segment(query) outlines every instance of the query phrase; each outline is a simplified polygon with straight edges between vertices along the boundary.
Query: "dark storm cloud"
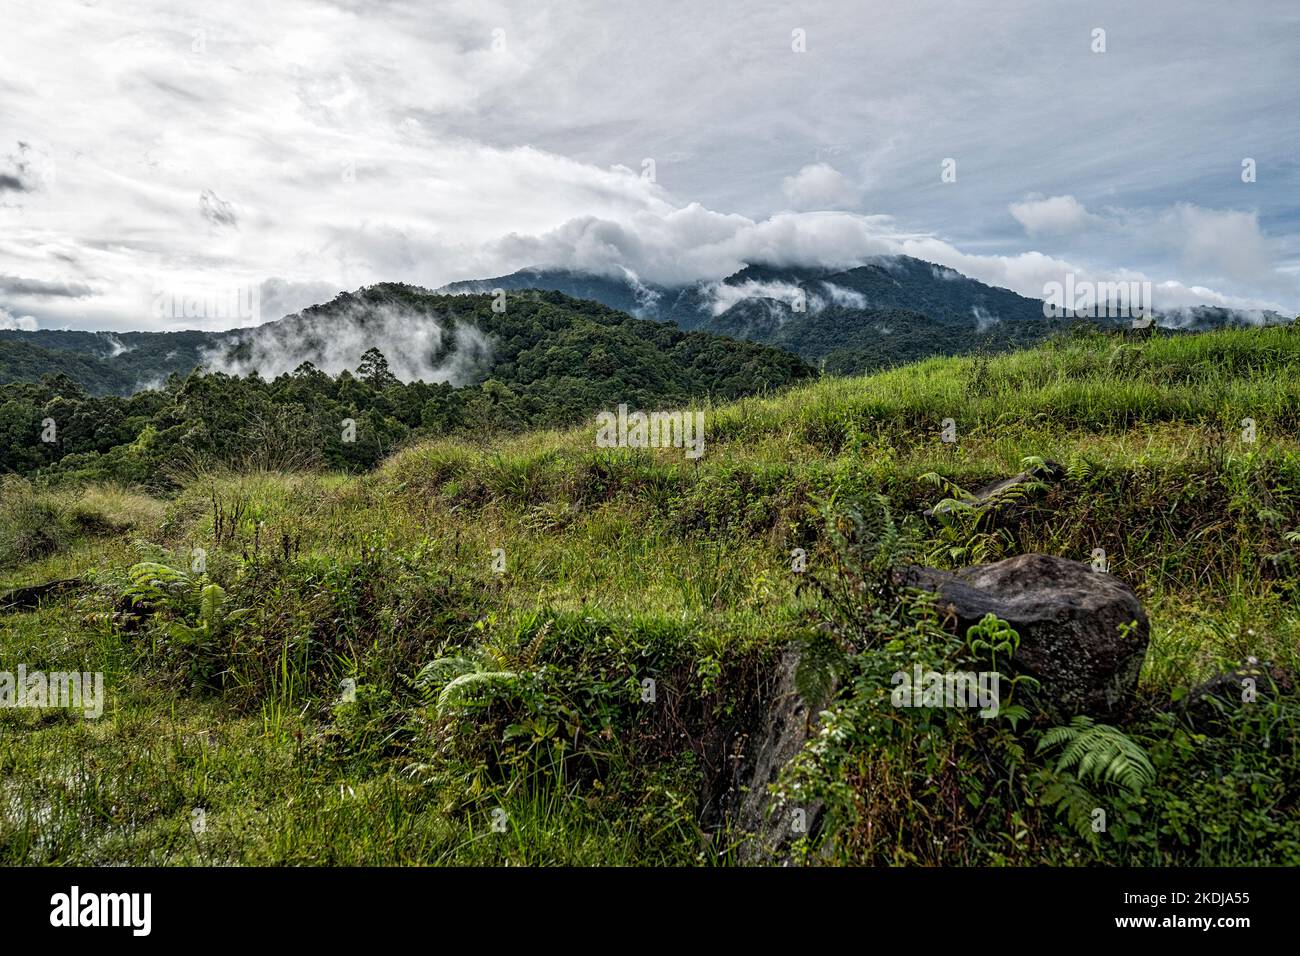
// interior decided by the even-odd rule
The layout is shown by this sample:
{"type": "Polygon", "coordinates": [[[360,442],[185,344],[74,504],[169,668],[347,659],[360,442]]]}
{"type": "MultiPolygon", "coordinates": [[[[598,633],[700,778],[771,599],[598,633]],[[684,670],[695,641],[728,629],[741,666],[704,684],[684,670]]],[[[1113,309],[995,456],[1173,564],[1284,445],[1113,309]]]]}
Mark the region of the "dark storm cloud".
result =
{"type": "Polygon", "coordinates": [[[31,147],[25,142],[19,140],[17,153],[9,155],[0,161],[0,192],[31,192],[34,188],[33,173],[29,157],[31,147]]]}
{"type": "Polygon", "coordinates": [[[47,281],[7,275],[0,275],[0,293],[17,296],[51,297],[56,298],[83,298],[93,294],[93,289],[85,283],[72,281],[47,281]]]}

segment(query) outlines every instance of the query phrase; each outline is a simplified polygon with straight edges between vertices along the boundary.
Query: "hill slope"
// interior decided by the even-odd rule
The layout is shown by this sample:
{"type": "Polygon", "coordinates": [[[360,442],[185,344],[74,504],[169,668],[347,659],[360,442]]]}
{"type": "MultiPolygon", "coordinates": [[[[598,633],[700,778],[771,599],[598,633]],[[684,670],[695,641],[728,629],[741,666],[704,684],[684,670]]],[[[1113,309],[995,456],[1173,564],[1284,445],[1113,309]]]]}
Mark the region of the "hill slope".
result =
{"type": "Polygon", "coordinates": [[[556,293],[512,295],[498,312],[489,296],[440,295],[409,285],[380,284],[256,327],[217,332],[135,332],[115,334],[69,331],[0,331],[0,382],[35,382],[45,375],[65,375],[94,395],[128,394],[143,387],[160,387],[168,375],[186,375],[197,366],[243,376],[255,372],[268,379],[291,372],[305,361],[330,375],[356,369],[367,349],[379,348],[399,381],[472,385],[493,378],[513,388],[531,391],[542,404],[586,410],[613,399],[645,405],[709,396],[728,397],[751,393],[808,375],[811,371],[794,357],[745,342],[728,342],[709,332],[686,333],[670,323],[643,321],[590,300],[579,301],[556,293]]]}
{"type": "Polygon", "coordinates": [[[10,788],[0,826],[0,859],[7,863],[718,864],[741,859],[747,841],[727,812],[730,787],[784,650],[802,646],[843,676],[814,737],[778,781],[774,813],[817,798],[826,814],[790,851],[807,863],[1224,865],[1300,863],[1300,702],[1259,671],[1259,699],[1245,703],[1236,683],[1206,717],[1186,709],[1185,690],[1249,656],[1295,671],[1300,662],[1296,567],[1300,549],[1300,333],[1266,328],[1133,342],[1098,334],[986,360],[939,358],[866,378],[816,380],[770,398],[747,398],[706,412],[708,452],[693,464],[677,450],[596,449],[593,427],[414,444],[365,476],[305,471],[200,472],[165,500],[98,484],[51,489],[9,478],[0,501],[0,571],[11,585],[78,577],[85,583],[31,612],[0,615],[0,656],[37,668],[105,671],[105,720],[0,710],[10,788]],[[892,709],[888,674],[919,663],[962,667],[970,650],[908,605],[880,605],[871,563],[899,560],[879,545],[890,520],[914,559],[944,568],[1032,551],[1088,560],[1101,547],[1113,574],[1134,587],[1151,617],[1151,640],[1133,713],[1093,736],[1151,763],[1152,781],[1128,788],[1096,779],[1061,758],[1028,686],[1014,691],[1026,712],[985,720],[954,709],[892,709]],[[961,509],[928,521],[922,511],[938,499],[1020,470],[1031,455],[1062,463],[1060,479],[987,516],[961,509]],[[877,635],[892,641],[828,647],[836,635],[877,635]],[[194,808],[204,808],[207,830],[196,840],[189,827],[194,808]],[[942,419],[955,419],[956,443],[940,440],[942,419]],[[793,548],[806,549],[807,572],[792,568],[793,548]]]}
{"type": "Polygon", "coordinates": [[[128,395],[143,388],[158,387],[170,374],[186,375],[202,362],[205,354],[220,346],[222,334],[196,331],[159,333],[149,332],[93,332],[74,330],[44,330],[28,331],[0,330],[0,383],[19,382],[37,382],[46,375],[66,375],[94,395],[128,395]]]}

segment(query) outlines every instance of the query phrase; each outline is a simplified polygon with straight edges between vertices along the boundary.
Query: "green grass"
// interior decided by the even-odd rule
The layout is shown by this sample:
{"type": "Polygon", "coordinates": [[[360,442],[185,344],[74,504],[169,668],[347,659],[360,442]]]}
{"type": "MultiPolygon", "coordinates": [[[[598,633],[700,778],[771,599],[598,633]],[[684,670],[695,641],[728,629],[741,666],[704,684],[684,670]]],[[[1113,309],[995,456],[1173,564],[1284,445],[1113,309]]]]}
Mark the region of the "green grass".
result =
{"type": "MultiPolygon", "coordinates": [[[[447,439],[404,449],[368,475],[209,473],[166,502],[124,489],[7,483],[0,511],[0,587],[74,576],[89,580],[85,589],[35,613],[0,616],[0,665],[105,671],[109,706],[98,722],[53,712],[0,712],[0,863],[691,864],[731,861],[729,838],[701,825],[699,737],[726,723],[776,648],[806,632],[814,604],[790,569],[790,549],[804,546],[815,570],[831,560],[814,503],[884,493],[897,515],[916,515],[943,496],[924,476],[934,471],[966,490],[1018,471],[1027,455],[1061,461],[1069,476],[1027,503],[1012,520],[986,528],[926,526],[926,546],[941,564],[1039,551],[1081,559],[1104,547],[1113,572],[1134,586],[1153,621],[1141,692],[1154,706],[1250,655],[1300,670],[1300,617],[1294,588],[1300,515],[1300,332],[1265,328],[1132,342],[1100,335],[990,359],[938,359],[864,378],[826,379],[775,396],[706,408],[706,455],[696,464],[675,450],[596,450],[593,428],[493,438],[487,445],[447,439]],[[197,646],[175,637],[171,619],[198,620],[182,602],[126,631],[111,620],[133,563],[155,560],[188,570],[196,547],[206,551],[207,574],[246,615],[197,646]],[[412,681],[429,660],[473,650],[506,660],[529,680],[526,714],[502,702],[440,715],[412,681]],[[670,702],[649,718],[637,706],[635,683],[652,673],[670,702]],[[957,422],[957,445],[939,441],[944,418],[957,422]],[[357,682],[357,702],[339,702],[342,680],[357,682]],[[493,549],[505,549],[506,573],[492,572],[493,549]],[[1257,440],[1242,441],[1243,418],[1254,419],[1257,440]],[[194,810],[204,810],[206,831],[191,832],[194,810]],[[504,810],[505,831],[491,829],[495,810],[504,810]]],[[[989,862],[1087,862],[1088,846],[1040,809],[1022,838],[968,859],[989,862]]],[[[1183,848],[1141,849],[1143,862],[1252,862],[1252,849],[1231,831],[1211,850],[1203,833],[1183,848]]],[[[1165,821],[1175,798],[1208,801],[1197,781],[1161,780],[1165,821]]],[[[1273,814],[1295,811],[1295,794],[1285,794],[1273,814]]]]}

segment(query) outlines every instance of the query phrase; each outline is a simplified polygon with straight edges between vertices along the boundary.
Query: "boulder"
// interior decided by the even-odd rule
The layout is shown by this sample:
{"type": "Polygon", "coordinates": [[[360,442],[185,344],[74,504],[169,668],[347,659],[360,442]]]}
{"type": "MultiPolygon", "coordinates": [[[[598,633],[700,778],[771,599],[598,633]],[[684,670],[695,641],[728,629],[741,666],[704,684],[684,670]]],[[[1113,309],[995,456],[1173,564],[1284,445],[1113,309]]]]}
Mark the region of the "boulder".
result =
{"type": "Polygon", "coordinates": [[[1218,674],[1190,690],[1180,703],[1182,711],[1194,725],[1200,726],[1210,724],[1240,708],[1256,702],[1267,703],[1279,695],[1284,696],[1296,693],[1296,676],[1282,666],[1267,662],[1261,662],[1251,656],[1240,665],[1226,672],[1218,674]]]}
{"type": "Polygon", "coordinates": [[[706,742],[706,767],[718,768],[716,773],[706,773],[706,784],[702,799],[702,823],[706,828],[726,832],[737,839],[736,852],[740,864],[788,863],[791,844],[804,833],[815,837],[822,823],[823,806],[816,800],[800,806],[780,806],[768,789],[784,766],[798,754],[816,727],[817,708],[802,697],[795,681],[801,655],[798,647],[787,647],[755,692],[735,726],[719,727],[713,739],[706,742]]]}
{"type": "Polygon", "coordinates": [[[803,833],[814,834],[819,828],[823,807],[819,802],[787,807],[774,806],[768,787],[775,782],[782,768],[800,752],[815,726],[815,715],[797,689],[795,679],[799,657],[797,651],[789,649],[778,666],[778,680],[763,721],[749,740],[749,751],[741,765],[747,776],[735,817],[736,829],[748,836],[739,849],[739,859],[744,865],[785,858],[791,843],[803,833]]]}
{"type": "Polygon", "coordinates": [[[1149,639],[1148,617],[1130,586],[1116,578],[1080,562],[1042,554],[1026,554],[995,563],[948,572],[930,568],[908,567],[897,572],[900,584],[937,594],[939,610],[946,612],[960,635],[990,612],[1008,622],[1018,633],[1021,641],[1012,662],[1014,670],[1039,680],[1044,700],[1061,714],[1111,715],[1124,711],[1134,693],[1149,639]]]}

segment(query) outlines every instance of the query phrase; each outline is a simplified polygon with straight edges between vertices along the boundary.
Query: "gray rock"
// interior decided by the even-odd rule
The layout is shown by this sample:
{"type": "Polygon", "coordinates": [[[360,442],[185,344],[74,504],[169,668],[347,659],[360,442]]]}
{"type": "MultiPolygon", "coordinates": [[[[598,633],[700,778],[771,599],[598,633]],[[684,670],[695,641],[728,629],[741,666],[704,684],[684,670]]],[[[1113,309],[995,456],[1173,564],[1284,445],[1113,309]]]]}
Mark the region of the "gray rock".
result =
{"type": "Polygon", "coordinates": [[[1194,724],[1199,725],[1213,722],[1222,716],[1254,703],[1269,703],[1275,696],[1295,694],[1296,690],[1296,676],[1282,666],[1259,661],[1253,657],[1229,671],[1218,674],[1192,689],[1181,702],[1181,709],[1194,724]]]}
{"type": "Polygon", "coordinates": [[[899,583],[938,594],[937,607],[948,612],[960,635],[990,612],[1009,623],[1020,635],[1020,644],[1012,662],[1015,670],[1039,680],[1045,700],[1062,714],[1110,715],[1124,711],[1135,691],[1149,637],[1148,617],[1131,588],[1113,576],[1072,560],[1040,554],[1025,554],[992,564],[949,572],[913,566],[899,571],[899,583]]]}
{"type": "Polygon", "coordinates": [[[815,715],[796,688],[795,678],[799,657],[798,651],[792,648],[786,651],[778,666],[776,687],[762,723],[751,737],[744,764],[747,778],[735,815],[737,830],[749,834],[749,839],[740,847],[739,856],[742,863],[751,864],[785,857],[791,843],[801,835],[796,829],[796,813],[804,833],[812,833],[818,827],[822,811],[820,803],[802,806],[776,807],[768,789],[784,766],[801,750],[815,726],[815,715]]]}
{"type": "Polygon", "coordinates": [[[799,752],[816,726],[816,712],[796,689],[796,674],[801,651],[790,645],[765,677],[737,726],[721,730],[707,748],[711,753],[705,764],[719,768],[705,789],[703,824],[725,831],[738,842],[736,851],[739,863],[751,865],[789,862],[789,847],[801,834],[796,831],[796,811],[802,811],[800,822],[808,835],[815,835],[820,825],[823,808],[818,802],[800,806],[779,806],[768,789],[785,765],[799,752]]]}
{"type": "MultiPolygon", "coordinates": [[[[1116,578],[1075,561],[1035,553],[952,573],[914,566],[899,572],[900,584],[938,593],[938,607],[949,610],[960,633],[992,611],[1015,627],[1022,639],[1012,666],[1040,681],[1045,700],[1066,716],[1078,713],[1109,714],[1125,708],[1135,688],[1148,640],[1148,618],[1131,589],[1116,578]],[[1137,622],[1125,635],[1120,626],[1137,622]]],[[[776,807],[768,788],[816,729],[816,705],[804,700],[795,685],[800,649],[791,645],[771,669],[734,725],[720,729],[708,744],[706,765],[716,768],[704,793],[705,822],[739,836],[738,860],[745,864],[788,862],[790,845],[798,836],[794,824],[798,810],[806,833],[815,837],[822,824],[822,805],[776,807]]]]}

